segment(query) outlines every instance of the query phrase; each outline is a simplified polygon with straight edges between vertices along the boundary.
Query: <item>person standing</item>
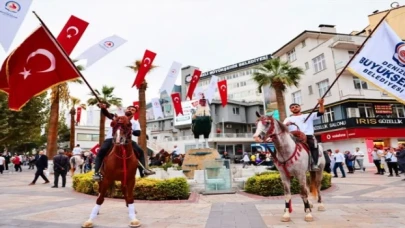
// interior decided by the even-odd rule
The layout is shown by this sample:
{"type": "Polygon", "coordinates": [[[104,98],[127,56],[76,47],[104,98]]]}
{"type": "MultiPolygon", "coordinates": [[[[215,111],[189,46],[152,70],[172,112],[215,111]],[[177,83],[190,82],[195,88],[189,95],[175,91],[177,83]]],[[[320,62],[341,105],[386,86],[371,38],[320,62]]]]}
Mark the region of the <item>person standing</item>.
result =
{"type": "Polygon", "coordinates": [[[4,158],[2,153],[0,153],[0,174],[3,174],[5,162],[5,158],[4,158]]]}
{"type": "Polygon", "coordinates": [[[77,144],[75,148],[74,148],[72,152],[74,157],[76,155],[82,157],[82,150],[80,146],[80,144],[77,144]]]}
{"type": "Polygon", "coordinates": [[[338,149],[336,149],[335,152],[334,157],[335,163],[333,169],[334,177],[338,177],[337,172],[337,168],[339,168],[342,174],[342,178],[345,178],[346,176],[343,166],[345,160],[345,156],[344,155],[340,153],[338,149]]]}
{"type": "Polygon", "coordinates": [[[9,152],[8,153],[6,149],[4,157],[5,159],[5,170],[8,170],[9,167],[8,167],[11,161],[11,156],[9,152]]]}
{"type": "Polygon", "coordinates": [[[244,167],[249,166],[249,156],[247,152],[244,152],[242,160],[243,160],[243,167],[241,168],[246,168],[244,167]]]}
{"type": "MultiPolygon", "coordinates": [[[[364,163],[364,152],[360,151],[359,147],[358,147],[354,150],[356,150],[354,154],[355,157],[356,155],[355,163],[356,163],[359,165],[361,171],[364,172],[365,172],[364,163]]],[[[354,165],[354,170],[355,168],[355,164],[354,165]]]]}
{"type": "Polygon", "coordinates": [[[45,183],[43,184],[47,184],[50,182],[44,174],[44,170],[47,170],[48,166],[48,159],[46,155],[44,155],[44,151],[40,151],[38,155],[38,159],[37,159],[35,164],[37,168],[34,179],[29,185],[35,185],[36,182],[39,176],[40,176],[44,179],[45,183]]]}
{"type": "MultiPolygon", "coordinates": [[[[402,170],[405,170],[405,144],[400,144],[399,146],[399,150],[396,154],[398,164],[402,170]]],[[[405,181],[405,179],[402,180],[405,181]]]]}
{"type": "Polygon", "coordinates": [[[62,187],[65,187],[66,183],[66,177],[68,169],[69,159],[65,154],[64,156],[64,150],[60,149],[58,151],[58,155],[57,155],[53,158],[54,170],[54,186],[53,184],[52,188],[58,188],[58,184],[59,176],[63,177],[62,178],[62,187]]]}
{"type": "Polygon", "coordinates": [[[374,147],[373,152],[371,153],[373,160],[374,163],[377,169],[377,173],[374,173],[377,175],[379,174],[383,175],[384,174],[384,170],[381,167],[381,157],[382,153],[379,151],[378,151],[377,147],[374,147]]]}
{"type": "Polygon", "coordinates": [[[14,165],[15,171],[18,172],[18,171],[22,172],[21,163],[20,156],[18,154],[14,154],[16,155],[12,158],[12,161],[14,165]]]}

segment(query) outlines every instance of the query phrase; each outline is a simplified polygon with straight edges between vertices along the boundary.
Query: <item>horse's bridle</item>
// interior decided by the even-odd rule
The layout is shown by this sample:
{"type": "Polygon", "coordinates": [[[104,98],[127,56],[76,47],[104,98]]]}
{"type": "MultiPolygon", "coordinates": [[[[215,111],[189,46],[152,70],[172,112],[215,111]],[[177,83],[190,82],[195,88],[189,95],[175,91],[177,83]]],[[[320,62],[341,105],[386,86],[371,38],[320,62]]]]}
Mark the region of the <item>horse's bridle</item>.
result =
{"type": "Polygon", "coordinates": [[[275,132],[275,121],[271,119],[273,118],[270,116],[261,116],[258,121],[261,121],[262,125],[263,125],[267,128],[268,127],[268,130],[266,131],[261,130],[261,135],[260,133],[259,137],[263,136],[263,138],[262,138],[265,142],[265,140],[270,137],[272,139],[276,136],[282,133],[283,132],[281,132],[277,134],[275,132]],[[269,124],[271,126],[268,126],[269,124]]]}
{"type": "Polygon", "coordinates": [[[113,131],[113,139],[116,139],[116,137],[119,137],[119,141],[113,140],[113,144],[125,145],[131,142],[132,142],[131,137],[132,133],[132,129],[128,127],[126,127],[125,128],[124,123],[119,122],[114,126],[113,131]],[[124,136],[120,136],[122,135],[120,134],[122,130],[126,130],[124,136]],[[129,130],[127,129],[129,128],[129,130]]]}

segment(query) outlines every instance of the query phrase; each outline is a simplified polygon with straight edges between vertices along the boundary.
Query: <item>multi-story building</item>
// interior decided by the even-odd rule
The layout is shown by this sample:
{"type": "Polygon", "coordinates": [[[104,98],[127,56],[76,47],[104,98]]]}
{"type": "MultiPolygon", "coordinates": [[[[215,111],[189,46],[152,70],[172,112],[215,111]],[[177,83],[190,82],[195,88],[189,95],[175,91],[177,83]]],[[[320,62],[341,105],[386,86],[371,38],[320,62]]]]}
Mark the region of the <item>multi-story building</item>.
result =
{"type": "MultiPolygon", "coordinates": [[[[403,105],[391,97],[353,75],[349,71],[345,70],[330,90],[325,97],[325,114],[315,122],[315,134],[319,141],[323,142],[325,149],[336,149],[354,151],[357,146],[363,151],[371,151],[374,145],[381,146],[397,146],[399,142],[405,142],[403,131],[405,127],[405,110],[403,105]]],[[[279,57],[294,66],[302,67],[305,72],[300,82],[299,88],[289,88],[285,94],[286,104],[295,103],[301,104],[302,112],[310,112],[316,104],[318,99],[322,97],[366,38],[355,32],[348,34],[337,33],[334,25],[319,25],[320,31],[304,31],[273,53],[273,57],[279,57]]]]}

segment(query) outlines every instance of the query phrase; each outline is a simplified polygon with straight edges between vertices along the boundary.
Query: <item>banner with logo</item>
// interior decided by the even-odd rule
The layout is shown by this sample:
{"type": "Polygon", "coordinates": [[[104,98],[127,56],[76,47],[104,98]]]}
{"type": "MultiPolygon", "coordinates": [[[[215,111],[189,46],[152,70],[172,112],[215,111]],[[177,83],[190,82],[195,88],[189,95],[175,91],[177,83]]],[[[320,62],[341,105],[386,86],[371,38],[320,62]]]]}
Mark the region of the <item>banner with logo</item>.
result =
{"type": "Polygon", "coordinates": [[[80,122],[81,119],[82,107],[77,107],[77,111],[76,122],[76,126],[78,126],[80,122]]]}
{"type": "Polygon", "coordinates": [[[367,151],[367,155],[369,162],[369,163],[373,163],[373,159],[372,154],[374,147],[374,141],[369,139],[366,139],[365,142],[367,151]]]}
{"type": "Polygon", "coordinates": [[[180,113],[179,115],[174,117],[174,126],[187,125],[191,125],[192,121],[192,115],[196,112],[197,106],[199,102],[198,100],[193,100],[189,101],[185,101],[181,102],[182,109],[183,113],[182,116],[180,113]]]}
{"type": "Polygon", "coordinates": [[[93,124],[94,112],[94,108],[93,106],[89,106],[86,111],[87,113],[87,120],[86,125],[89,126],[93,126],[94,122],[93,124]]]}
{"type": "Polygon", "coordinates": [[[211,78],[210,83],[204,94],[205,94],[205,98],[207,99],[210,104],[213,98],[215,93],[215,89],[217,88],[218,78],[217,76],[213,75],[211,78]]]}
{"type": "Polygon", "coordinates": [[[357,54],[348,68],[351,73],[372,84],[376,87],[386,92],[397,99],[397,100],[405,104],[405,44],[385,21],[377,28],[377,29],[361,51],[357,54]]]}
{"type": "Polygon", "coordinates": [[[32,0],[22,0],[16,1],[4,0],[0,0],[0,44],[4,49],[7,53],[17,33],[32,3],[32,0]]]}
{"type": "Polygon", "coordinates": [[[175,61],[174,61],[171,66],[167,75],[159,91],[161,93],[165,91],[168,95],[171,94],[172,91],[176,80],[181,69],[182,64],[175,61]]]}
{"type": "Polygon", "coordinates": [[[78,60],[87,60],[87,62],[84,66],[88,68],[96,62],[122,45],[127,42],[126,40],[116,35],[113,35],[102,40],[85,51],[76,58],[78,60]]]}
{"type": "Polygon", "coordinates": [[[159,118],[164,118],[163,112],[162,111],[162,107],[161,107],[159,98],[152,98],[151,100],[153,113],[154,115],[154,119],[157,120],[159,118]]]}

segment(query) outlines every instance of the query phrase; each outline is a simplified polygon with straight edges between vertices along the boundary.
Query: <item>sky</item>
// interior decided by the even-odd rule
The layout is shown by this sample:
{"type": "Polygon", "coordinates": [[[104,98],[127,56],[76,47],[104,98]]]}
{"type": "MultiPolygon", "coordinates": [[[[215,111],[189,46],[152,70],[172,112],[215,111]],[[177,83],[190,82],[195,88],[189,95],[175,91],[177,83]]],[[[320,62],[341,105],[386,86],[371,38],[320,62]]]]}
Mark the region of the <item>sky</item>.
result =
{"type": "MultiPolygon", "coordinates": [[[[391,1],[381,0],[190,0],[73,0],[67,1],[55,0],[34,0],[30,11],[36,11],[56,37],[72,14],[90,23],[87,29],[70,57],[75,58],[88,48],[108,36],[115,34],[127,39],[126,43],[85,70],[83,74],[93,88],[100,89],[103,85],[114,86],[116,96],[122,98],[124,107],[139,99],[137,89],[131,87],[136,75],[124,66],[131,65],[136,59],[142,59],[146,48],[158,54],[153,63],[159,67],[146,76],[146,80],[150,83],[146,95],[147,101],[159,95],[158,91],[173,61],[181,62],[183,66],[193,65],[200,68],[203,72],[264,55],[272,53],[304,30],[319,30],[318,24],[335,24],[338,33],[349,33],[354,30],[360,31],[368,25],[368,16],[377,9],[381,11],[389,8],[391,1]]],[[[28,13],[12,45],[13,50],[40,24],[32,13],[28,13]]],[[[90,89],[84,85],[70,84],[71,95],[80,99],[84,104],[89,97],[90,89]]],[[[7,54],[0,47],[0,63],[6,58],[7,54]]],[[[399,0],[400,5],[405,4],[405,0],[399,0]]],[[[176,83],[180,85],[180,74],[176,83]]]]}

